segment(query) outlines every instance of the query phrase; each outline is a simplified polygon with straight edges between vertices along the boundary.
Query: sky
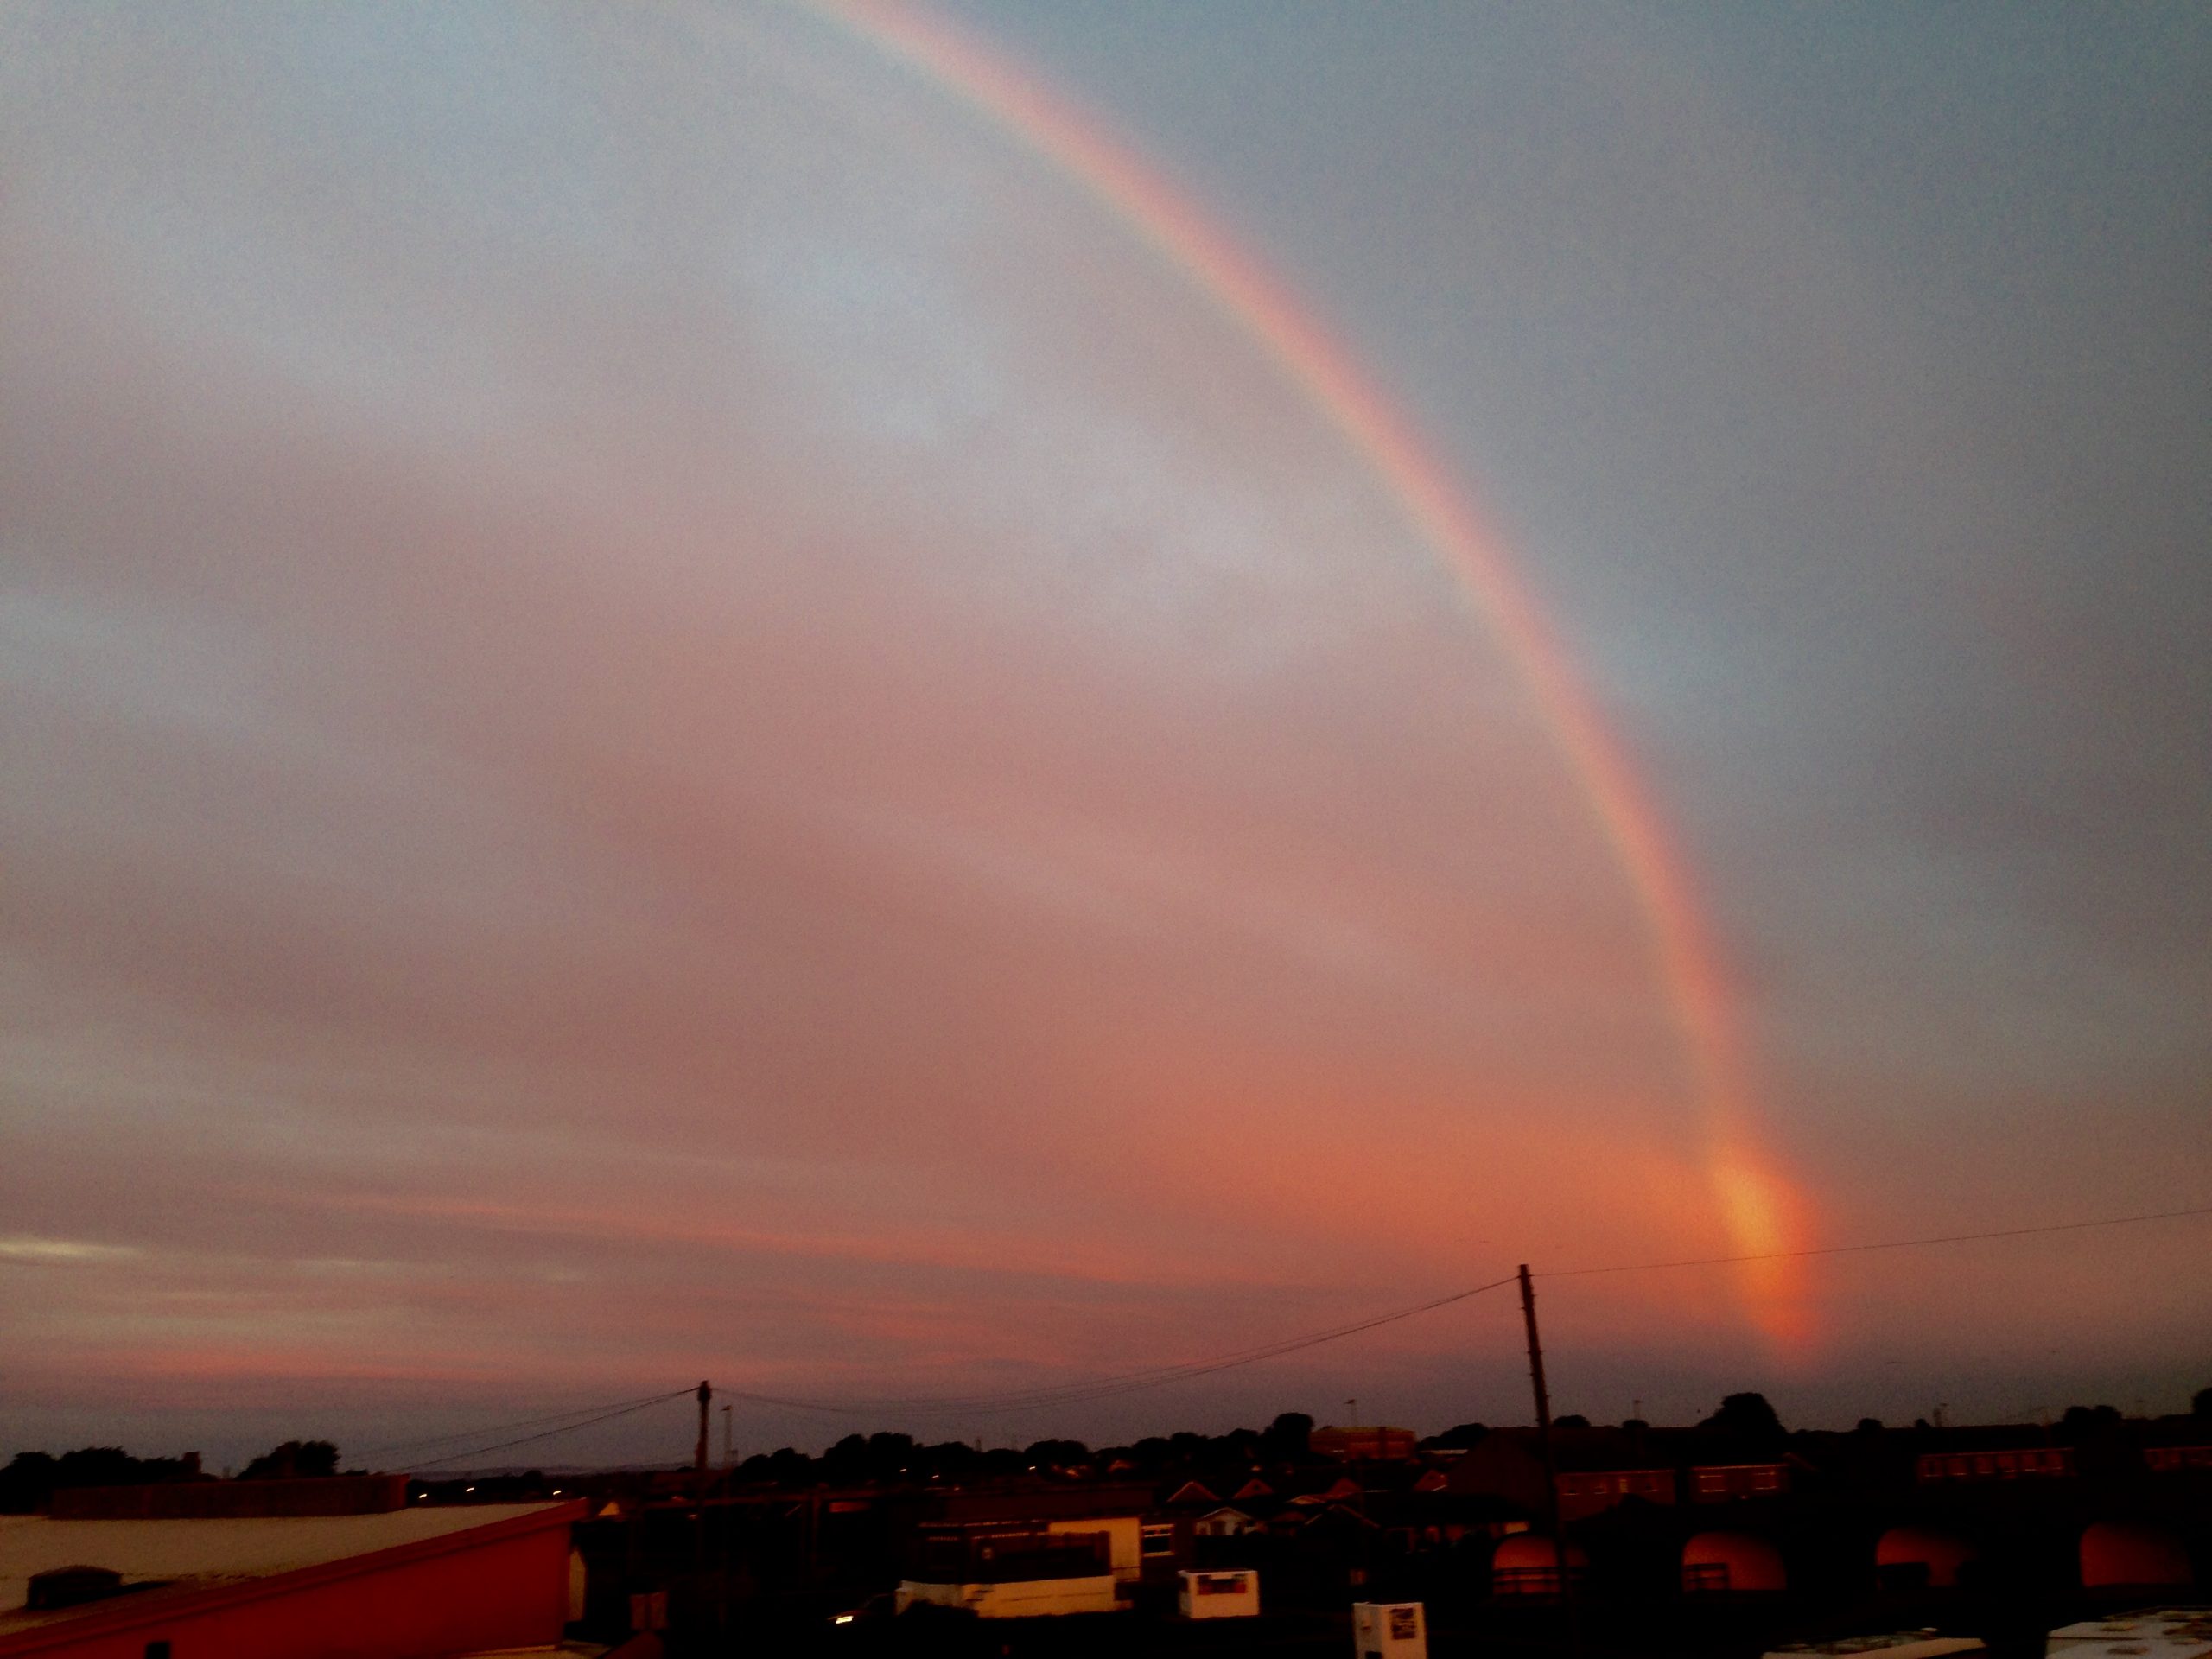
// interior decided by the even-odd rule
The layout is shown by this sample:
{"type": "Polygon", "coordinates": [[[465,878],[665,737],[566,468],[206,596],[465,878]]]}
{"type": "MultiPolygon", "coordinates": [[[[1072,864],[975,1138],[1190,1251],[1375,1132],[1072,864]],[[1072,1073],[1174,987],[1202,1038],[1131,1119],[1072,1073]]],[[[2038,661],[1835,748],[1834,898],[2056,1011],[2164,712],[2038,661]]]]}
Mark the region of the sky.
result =
{"type": "MultiPolygon", "coordinates": [[[[2212,1205],[2212,25],[2191,8],[1001,3],[875,10],[683,3],[640,7],[10,7],[0,15],[0,1452],[99,1441],[232,1462],[296,1434],[359,1448],[691,1384],[856,1410],[732,1402],[741,1451],[884,1427],[997,1443],[1232,1427],[1288,1409],[1430,1428],[1529,1414],[1510,1292],[1174,1387],[1027,1410],[931,1402],[1077,1382],[1342,1325],[1508,1275],[1915,1238],[2212,1205]],[[1465,509],[1459,544],[1422,514],[1421,487],[1465,509]]],[[[2081,1400],[2170,1411],[2212,1380],[2212,1219],[1968,1244],[1550,1281],[1539,1292],[1557,1408],[1684,1421],[1755,1387],[1793,1424],[2036,1416],[2081,1400]]],[[[687,1455],[683,1405],[544,1444],[545,1460],[687,1455]]]]}

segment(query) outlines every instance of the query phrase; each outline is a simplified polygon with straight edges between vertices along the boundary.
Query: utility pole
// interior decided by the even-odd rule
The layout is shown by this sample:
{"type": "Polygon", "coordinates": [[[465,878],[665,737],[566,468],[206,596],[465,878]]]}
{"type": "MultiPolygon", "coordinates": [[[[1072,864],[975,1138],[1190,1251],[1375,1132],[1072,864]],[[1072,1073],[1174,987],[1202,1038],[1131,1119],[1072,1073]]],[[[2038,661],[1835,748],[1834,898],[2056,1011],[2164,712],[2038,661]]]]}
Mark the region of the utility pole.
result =
{"type": "Polygon", "coordinates": [[[734,1408],[727,1403],[722,1407],[723,1422],[723,1463],[726,1467],[734,1467],[735,1461],[734,1452],[734,1438],[732,1417],[734,1408]]]}
{"type": "Polygon", "coordinates": [[[704,1479],[708,1467],[709,1411],[712,1396],[711,1385],[703,1379],[698,1386],[696,1395],[698,1405],[698,1427],[695,1452],[695,1472],[699,1478],[701,1495],[704,1491],[704,1479]]]}
{"type": "MultiPolygon", "coordinates": [[[[710,1410],[712,1392],[709,1382],[702,1379],[696,1392],[699,1412],[694,1463],[694,1509],[691,1515],[696,1592],[703,1602],[708,1597],[707,1495],[710,1410]]],[[[715,1594],[717,1624],[721,1623],[720,1595],[715,1594]]]]}
{"type": "Polygon", "coordinates": [[[1561,1606],[1570,1651],[1578,1648],[1573,1605],[1569,1556],[1560,1512],[1550,1411],[1529,1268],[1523,1262],[1518,1274],[1537,1423],[1541,1459],[1545,1487],[1545,1512],[1554,1548],[1561,1606]]]}

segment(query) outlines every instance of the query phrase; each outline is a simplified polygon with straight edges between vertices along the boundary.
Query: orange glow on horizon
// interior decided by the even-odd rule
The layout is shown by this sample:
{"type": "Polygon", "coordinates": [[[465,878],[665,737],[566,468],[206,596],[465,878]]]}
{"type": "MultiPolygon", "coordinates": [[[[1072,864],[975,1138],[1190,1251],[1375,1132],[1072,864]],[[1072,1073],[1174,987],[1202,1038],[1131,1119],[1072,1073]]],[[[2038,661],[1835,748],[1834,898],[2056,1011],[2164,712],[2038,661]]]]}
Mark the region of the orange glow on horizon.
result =
{"type": "MultiPolygon", "coordinates": [[[[1308,311],[1187,199],[1027,71],[935,16],[895,0],[817,0],[817,9],[859,37],[950,92],[1071,176],[1211,298],[1256,343],[1373,469],[1508,655],[1612,849],[1641,911],[1656,968],[1676,1012],[1702,1135],[1711,1202],[1735,1255],[1803,1246],[1810,1200],[1758,1145],[1741,1033],[1693,885],[1624,747],[1606,727],[1527,586],[1411,423],[1308,311]]],[[[1741,1275],[1738,1297],[1745,1315],[1777,1350],[1802,1349],[1813,1334],[1799,1264],[1778,1261],[1741,1275]]]]}

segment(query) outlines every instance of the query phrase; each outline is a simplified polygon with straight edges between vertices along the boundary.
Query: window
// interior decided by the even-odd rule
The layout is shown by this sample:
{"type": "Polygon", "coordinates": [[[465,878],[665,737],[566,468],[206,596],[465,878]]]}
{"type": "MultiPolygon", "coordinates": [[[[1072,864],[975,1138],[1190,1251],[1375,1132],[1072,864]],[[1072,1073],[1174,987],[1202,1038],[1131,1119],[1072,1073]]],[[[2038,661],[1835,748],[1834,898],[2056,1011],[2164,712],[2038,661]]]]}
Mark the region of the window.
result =
{"type": "Polygon", "coordinates": [[[1780,1487],[1780,1471],[1774,1468],[1761,1468],[1753,1471],[1751,1484],[1753,1490],[1762,1491],[1773,1491],[1780,1487]]]}
{"type": "Polygon", "coordinates": [[[1148,1557],[1172,1555],[1174,1551],[1174,1529],[1172,1523],[1147,1523],[1141,1528],[1141,1554],[1148,1557]]]}
{"type": "Polygon", "coordinates": [[[1729,1566],[1725,1562],[1706,1562],[1702,1563],[1686,1563],[1682,1567],[1682,1589],[1689,1594],[1726,1593],[1730,1588],[1729,1566]]]}
{"type": "Polygon", "coordinates": [[[1198,1595],[1241,1595],[1246,1592],[1246,1578],[1243,1573],[1199,1574],[1193,1583],[1198,1595]]]}

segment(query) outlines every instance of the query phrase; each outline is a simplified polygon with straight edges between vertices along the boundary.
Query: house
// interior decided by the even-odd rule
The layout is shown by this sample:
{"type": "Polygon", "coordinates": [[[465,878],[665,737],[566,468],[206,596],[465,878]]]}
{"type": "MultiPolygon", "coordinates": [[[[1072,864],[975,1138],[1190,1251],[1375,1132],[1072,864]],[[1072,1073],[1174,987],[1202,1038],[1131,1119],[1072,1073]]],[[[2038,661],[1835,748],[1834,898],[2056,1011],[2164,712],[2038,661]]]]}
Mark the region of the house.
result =
{"type": "Polygon", "coordinates": [[[581,1598],[570,1533],[588,1506],[577,1501],[454,1507],[405,1507],[404,1481],[226,1482],[73,1493],[60,1516],[0,1516],[0,1656],[61,1659],[161,1659],[221,1654],[225,1659],[315,1659],[372,1652],[394,1659],[432,1659],[528,1648],[550,1650],[581,1598]]]}
{"type": "MultiPolygon", "coordinates": [[[[1649,1435],[1606,1428],[1555,1432],[1553,1449],[1560,1515],[1565,1522],[1581,1520],[1633,1498],[1669,1506],[1677,1503],[1677,1469],[1656,1441],[1662,1431],[1649,1435]]],[[[1534,1516],[1548,1512],[1541,1443],[1531,1431],[1499,1429],[1490,1433],[1443,1471],[1443,1489],[1455,1494],[1507,1498],[1534,1516]]]]}
{"type": "Polygon", "coordinates": [[[1141,1484],[1059,1485],[1011,1491],[944,1494],[935,1503],[939,1529],[925,1528],[925,1535],[944,1527],[998,1528],[1011,1536],[1033,1530],[1054,1535],[1103,1536],[1109,1574],[1125,1592],[1141,1579],[1145,1557],[1144,1528],[1153,1509],[1151,1488],[1141,1484]]]}
{"type": "Polygon", "coordinates": [[[1695,1503],[1719,1503],[1742,1498],[1778,1497],[1790,1491],[1790,1465],[1785,1461],[1695,1465],[1689,1471],[1691,1495],[1695,1503]]]}
{"type": "Polygon", "coordinates": [[[1561,1520],[1572,1522],[1611,1508],[1633,1497],[1655,1503],[1671,1505],[1677,1502],[1675,1471],[1670,1468],[1638,1468],[1561,1472],[1556,1478],[1561,1520]]]}
{"type": "Polygon", "coordinates": [[[2158,1419],[2135,1426],[2135,1438],[2145,1467],[2152,1473],[2159,1475],[2193,1474],[2200,1476],[2212,1475],[2212,1425],[2201,1417],[2158,1419]]]}
{"type": "Polygon", "coordinates": [[[1262,1529],[1260,1518],[1243,1509],[1224,1505],[1206,1513],[1193,1522],[1193,1531],[1197,1537],[1236,1537],[1262,1529]]]}
{"type": "Polygon", "coordinates": [[[2155,1473],[2176,1473],[2186,1471],[2212,1472],[2212,1445],[2164,1445],[2145,1446],[2143,1455],[2146,1468],[2155,1473]]]}
{"type": "Polygon", "coordinates": [[[2017,1445],[1976,1450],[1925,1452],[1917,1456],[1916,1475],[1922,1484],[2071,1477],[2076,1471],[2072,1448],[2044,1445],[2017,1445]]]}
{"type": "Polygon", "coordinates": [[[1412,1430],[1389,1427],[1323,1426],[1312,1430],[1308,1444],[1313,1453],[1341,1462],[1394,1460],[1413,1456],[1420,1437],[1412,1430]]]}

